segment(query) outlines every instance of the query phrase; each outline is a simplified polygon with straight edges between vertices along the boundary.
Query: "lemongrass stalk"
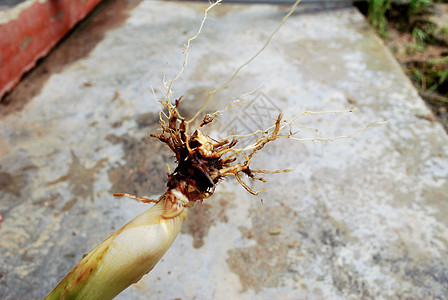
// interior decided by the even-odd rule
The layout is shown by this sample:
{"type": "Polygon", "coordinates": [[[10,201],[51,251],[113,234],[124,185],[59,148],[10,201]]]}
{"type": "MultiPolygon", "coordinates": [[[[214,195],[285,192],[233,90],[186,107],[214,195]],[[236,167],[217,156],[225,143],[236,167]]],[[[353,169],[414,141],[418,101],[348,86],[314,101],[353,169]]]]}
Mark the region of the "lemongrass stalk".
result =
{"type": "Polygon", "coordinates": [[[138,281],[153,268],[169,248],[178,234],[187,216],[187,212],[183,207],[186,198],[177,191],[170,190],[159,199],[155,205],[138,216],[108,238],[86,255],[54,289],[44,298],[48,300],[53,299],[111,299],[132,284],[138,281]]]}
{"type": "MultiPolygon", "coordinates": [[[[244,174],[253,180],[265,180],[257,175],[271,173],[264,170],[250,170],[250,163],[254,154],[263,148],[265,144],[281,137],[289,137],[294,134],[280,134],[282,115],[279,116],[274,126],[263,131],[264,135],[253,144],[245,149],[233,149],[237,141],[228,139],[216,141],[200,132],[199,128],[212,122],[219,113],[207,115],[193,133],[189,133],[188,128],[204,109],[211,96],[228,86],[238,74],[240,70],[256,58],[267,46],[275,34],[294,10],[301,0],[296,0],[290,11],[271,35],[261,49],[245,63],[239,67],[228,81],[208,94],[201,109],[188,122],[180,115],[178,109],[181,98],[171,104],[170,97],[172,84],[179,78],[187,64],[190,42],[198,36],[201,31],[209,10],[220,2],[219,0],[205,10],[205,15],[198,33],[188,41],[185,49],[186,55],[181,70],[167,85],[166,101],[160,101],[168,109],[168,115],[161,111],[159,117],[162,131],[161,135],[152,135],[168,145],[175,154],[178,165],[168,177],[168,191],[159,199],[155,205],[127,224],[86,255],[54,289],[50,292],[44,300],[57,299],[111,299],[132,284],[138,281],[153,268],[169,248],[178,234],[188,212],[183,208],[211,196],[220,180],[229,175],[234,175],[240,184],[253,195],[259,194],[242,181],[239,175],[244,174]],[[236,154],[248,152],[245,161],[237,162],[236,154]]],[[[144,198],[126,194],[116,194],[120,196],[129,196],[146,202],[144,198]]]]}

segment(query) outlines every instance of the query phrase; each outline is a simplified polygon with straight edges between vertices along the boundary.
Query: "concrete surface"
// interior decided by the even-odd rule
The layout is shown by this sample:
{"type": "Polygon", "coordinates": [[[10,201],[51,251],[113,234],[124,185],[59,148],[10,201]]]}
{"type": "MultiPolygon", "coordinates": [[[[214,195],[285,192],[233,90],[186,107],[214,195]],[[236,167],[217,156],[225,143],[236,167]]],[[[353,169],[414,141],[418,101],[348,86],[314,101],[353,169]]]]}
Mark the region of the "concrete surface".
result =
{"type": "MultiPolygon", "coordinates": [[[[119,299],[444,299],[448,293],[448,138],[439,124],[428,121],[425,117],[429,112],[395,61],[369,28],[361,15],[354,8],[332,9],[327,6],[303,6],[289,20],[262,55],[241,72],[231,86],[214,97],[207,110],[223,109],[234,99],[250,91],[244,98],[253,101],[223,115],[210,132],[216,137],[230,132],[246,132],[267,124],[280,111],[289,117],[305,110],[359,109],[352,113],[303,116],[297,122],[319,132],[297,127],[299,137],[331,137],[350,133],[372,122],[388,120],[390,124],[370,128],[352,138],[323,143],[281,140],[267,147],[254,163],[266,169],[294,168],[295,172],[268,176],[266,191],[259,198],[249,195],[233,180],[223,181],[213,198],[189,210],[189,218],[177,240],[158,266],[140,282],[120,295],[119,299]]],[[[183,43],[198,27],[205,3],[138,1],[121,8],[122,1],[112,1],[110,7],[93,18],[90,24],[74,35],[41,65],[45,71],[36,70],[10,96],[10,105],[1,107],[0,132],[0,261],[0,299],[41,299],[92,248],[148,206],[131,200],[113,198],[113,191],[155,197],[163,192],[167,161],[174,165],[168,148],[147,136],[156,131],[158,106],[152,94],[151,85],[160,98],[163,74],[170,78],[180,67],[183,43]],[[87,48],[75,48],[88,37],[96,40],[87,48]],[[69,57],[62,66],[60,57],[69,57]]],[[[287,11],[287,6],[224,4],[215,10],[192,49],[188,68],[175,86],[175,96],[184,95],[184,114],[192,115],[209,91],[227,80],[235,68],[256,52],[287,11]]]]}

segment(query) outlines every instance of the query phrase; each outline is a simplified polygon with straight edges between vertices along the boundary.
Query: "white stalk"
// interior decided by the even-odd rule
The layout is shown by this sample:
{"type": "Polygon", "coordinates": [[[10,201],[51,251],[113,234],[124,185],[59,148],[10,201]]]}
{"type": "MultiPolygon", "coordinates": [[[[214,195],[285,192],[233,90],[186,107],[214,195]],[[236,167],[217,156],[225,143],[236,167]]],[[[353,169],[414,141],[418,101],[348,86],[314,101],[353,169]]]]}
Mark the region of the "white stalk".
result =
{"type": "Polygon", "coordinates": [[[170,190],[160,198],[158,203],[131,221],[104,241],[93,250],[87,254],[83,258],[59,284],[50,293],[45,299],[111,299],[132,284],[138,281],[153,268],[169,248],[177,236],[187,216],[187,211],[183,208],[184,202],[180,199],[170,190]],[[169,211],[170,217],[163,216],[169,211]]]}

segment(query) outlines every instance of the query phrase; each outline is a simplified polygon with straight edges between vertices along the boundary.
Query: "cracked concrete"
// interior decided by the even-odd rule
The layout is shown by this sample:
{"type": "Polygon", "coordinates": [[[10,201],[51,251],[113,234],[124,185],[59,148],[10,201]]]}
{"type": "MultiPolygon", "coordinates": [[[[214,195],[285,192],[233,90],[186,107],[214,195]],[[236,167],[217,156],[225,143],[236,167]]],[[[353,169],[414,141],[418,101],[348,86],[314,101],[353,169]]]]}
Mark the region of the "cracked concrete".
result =
{"type": "MultiPolygon", "coordinates": [[[[253,102],[223,114],[208,132],[216,137],[230,133],[248,133],[251,128],[270,123],[270,117],[280,111],[288,118],[304,111],[345,110],[358,107],[353,113],[307,114],[297,120],[298,137],[332,137],[349,134],[372,122],[388,120],[388,124],[369,128],[351,138],[325,142],[276,141],[257,157],[253,166],[272,170],[292,168],[294,172],[267,176],[268,182],[254,187],[267,189],[258,198],[250,195],[233,180],[225,180],[212,198],[192,209],[183,230],[166,255],[151,273],[120,295],[116,299],[371,299],[444,298],[448,293],[448,138],[440,125],[421,118],[429,112],[396,62],[354,8],[303,5],[286,23],[263,54],[250,64],[229,87],[213,97],[207,111],[223,109],[240,96],[253,102]]],[[[158,106],[151,89],[161,99],[163,74],[170,78],[180,69],[184,41],[197,30],[205,3],[142,1],[130,1],[126,19],[106,30],[100,26],[101,38],[88,53],[61,66],[58,59],[66,50],[76,56],[76,48],[58,48],[40,67],[47,68],[38,91],[27,94],[23,87],[9,97],[23,99],[23,104],[11,109],[3,106],[0,121],[0,254],[0,299],[42,298],[86,253],[148,206],[131,200],[112,197],[111,192],[125,192],[154,198],[163,192],[167,163],[173,167],[172,155],[166,147],[148,135],[157,131],[158,106]]],[[[227,80],[236,68],[258,50],[287,11],[288,6],[223,4],[212,13],[201,36],[193,44],[188,67],[174,87],[176,97],[184,95],[183,114],[191,116],[201,104],[207,93],[227,80]]],[[[76,46],[79,38],[96,34],[90,24],[101,24],[113,11],[105,9],[65,42],[76,46]]]]}

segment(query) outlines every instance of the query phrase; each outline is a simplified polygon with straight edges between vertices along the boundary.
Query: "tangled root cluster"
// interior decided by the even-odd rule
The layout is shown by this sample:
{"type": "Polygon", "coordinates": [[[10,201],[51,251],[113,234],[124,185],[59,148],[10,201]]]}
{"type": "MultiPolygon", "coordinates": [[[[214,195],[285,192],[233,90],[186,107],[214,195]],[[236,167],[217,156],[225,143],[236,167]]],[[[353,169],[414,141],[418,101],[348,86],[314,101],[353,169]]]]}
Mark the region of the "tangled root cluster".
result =
{"type": "Polygon", "coordinates": [[[259,139],[248,149],[234,149],[238,141],[234,139],[227,138],[217,141],[202,133],[199,128],[212,122],[217,114],[210,115],[206,114],[199,126],[192,133],[188,135],[188,122],[180,115],[178,109],[182,96],[174,104],[167,102],[160,102],[168,109],[168,116],[160,111],[159,116],[162,132],[158,135],[150,135],[168,145],[175,154],[177,165],[176,169],[168,176],[167,189],[179,188],[190,201],[200,201],[212,195],[218,182],[229,175],[234,175],[241,185],[252,194],[257,195],[260,191],[254,191],[245,183],[241,179],[240,173],[244,173],[253,180],[266,181],[261,177],[254,176],[257,173],[272,173],[264,170],[250,170],[250,163],[255,153],[263,148],[265,144],[281,136],[279,132],[282,115],[278,117],[274,129],[270,132],[266,131],[264,135],[259,139]],[[242,152],[245,159],[241,162],[237,162],[236,154],[242,152]],[[249,150],[249,154],[243,154],[249,150]]]}

